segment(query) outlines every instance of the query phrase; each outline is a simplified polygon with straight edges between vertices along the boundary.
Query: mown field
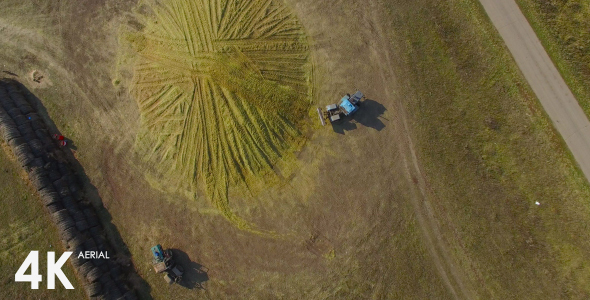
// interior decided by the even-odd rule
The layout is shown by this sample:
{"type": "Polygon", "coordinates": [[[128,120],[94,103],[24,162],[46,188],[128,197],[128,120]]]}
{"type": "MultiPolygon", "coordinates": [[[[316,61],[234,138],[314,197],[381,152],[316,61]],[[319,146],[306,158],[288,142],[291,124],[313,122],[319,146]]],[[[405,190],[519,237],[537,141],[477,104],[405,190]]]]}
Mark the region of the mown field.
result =
{"type": "Polygon", "coordinates": [[[533,94],[477,1],[465,0],[443,1],[420,1],[412,4],[419,8],[400,11],[393,0],[388,5],[393,18],[392,26],[399,32],[397,44],[403,36],[404,61],[407,74],[406,104],[413,120],[413,135],[417,143],[418,156],[427,176],[434,209],[440,221],[444,236],[451,246],[456,260],[469,277],[478,299],[587,299],[590,294],[590,235],[587,229],[590,222],[590,191],[586,180],[579,170],[533,94]]]}
{"type": "Polygon", "coordinates": [[[551,58],[575,96],[586,114],[590,118],[590,2],[577,0],[571,1],[543,0],[516,0],[518,4],[551,58]]]}
{"type": "MultiPolygon", "coordinates": [[[[61,245],[57,231],[44,208],[33,187],[28,185],[23,178],[27,178],[27,174],[21,168],[14,157],[6,152],[12,150],[4,143],[0,143],[0,204],[2,208],[0,212],[0,271],[0,298],[5,299],[81,299],[86,297],[84,290],[79,284],[70,265],[66,264],[62,269],[74,287],[74,290],[66,290],[56,278],[56,290],[47,290],[47,251],[55,251],[57,259],[64,250],[61,245]],[[37,290],[31,290],[31,283],[23,282],[15,283],[14,278],[16,272],[31,250],[39,250],[39,273],[44,277],[37,290]]],[[[29,269],[25,274],[31,274],[29,269]]]]}

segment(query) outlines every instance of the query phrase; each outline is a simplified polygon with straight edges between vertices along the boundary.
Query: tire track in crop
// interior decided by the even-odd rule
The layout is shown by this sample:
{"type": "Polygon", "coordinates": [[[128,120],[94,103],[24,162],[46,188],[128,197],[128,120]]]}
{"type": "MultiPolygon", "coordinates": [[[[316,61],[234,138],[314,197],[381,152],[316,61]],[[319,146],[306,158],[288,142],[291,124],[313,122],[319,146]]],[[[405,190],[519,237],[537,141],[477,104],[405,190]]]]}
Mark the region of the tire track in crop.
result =
{"type": "Polygon", "coordinates": [[[300,133],[310,104],[311,86],[311,68],[308,57],[308,47],[303,29],[297,20],[282,4],[275,0],[200,0],[196,1],[170,0],[147,4],[154,16],[138,16],[145,27],[132,41],[137,50],[131,91],[140,108],[142,129],[135,146],[154,166],[151,171],[175,190],[180,187],[192,191],[202,184],[207,195],[226,218],[242,229],[253,230],[253,226],[233,213],[229,205],[228,190],[233,185],[247,186],[249,181],[264,180],[264,176],[271,176],[273,164],[301,145],[304,138],[300,133]]]}

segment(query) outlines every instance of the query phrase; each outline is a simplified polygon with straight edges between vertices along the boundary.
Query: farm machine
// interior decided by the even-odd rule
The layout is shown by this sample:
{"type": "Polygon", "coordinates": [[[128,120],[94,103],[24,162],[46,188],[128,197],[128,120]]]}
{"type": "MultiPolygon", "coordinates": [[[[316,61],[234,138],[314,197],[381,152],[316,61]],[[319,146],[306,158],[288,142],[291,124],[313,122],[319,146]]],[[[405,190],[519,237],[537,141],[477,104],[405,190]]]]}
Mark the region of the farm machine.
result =
{"type": "Polygon", "coordinates": [[[176,265],[176,264],[173,258],[173,252],[169,249],[163,250],[161,245],[159,244],[151,248],[153,256],[153,266],[156,273],[165,273],[164,278],[169,284],[176,283],[180,282],[182,278],[183,273],[183,269],[180,265],[176,265]]]}
{"type": "Polygon", "coordinates": [[[317,110],[320,120],[323,126],[327,125],[326,124],[325,120],[329,119],[332,124],[341,120],[342,115],[349,116],[355,113],[359,109],[360,101],[365,98],[362,92],[356,90],[356,93],[351,96],[350,94],[345,95],[338,104],[334,103],[326,106],[326,111],[323,112],[321,108],[318,107],[317,110]]]}

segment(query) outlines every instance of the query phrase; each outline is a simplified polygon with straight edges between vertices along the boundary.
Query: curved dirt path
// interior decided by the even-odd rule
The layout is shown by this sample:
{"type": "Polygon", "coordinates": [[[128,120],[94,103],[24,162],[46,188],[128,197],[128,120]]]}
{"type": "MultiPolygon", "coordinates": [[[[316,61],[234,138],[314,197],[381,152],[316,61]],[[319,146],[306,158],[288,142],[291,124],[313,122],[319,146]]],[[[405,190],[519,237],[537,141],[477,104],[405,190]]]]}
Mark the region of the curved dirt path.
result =
{"type": "MultiPolygon", "coordinates": [[[[420,166],[411,137],[411,133],[406,115],[405,108],[401,105],[397,108],[404,134],[400,135],[405,139],[405,143],[398,144],[400,152],[405,154],[404,164],[407,180],[412,179],[415,187],[410,198],[415,211],[418,222],[422,230],[426,245],[439,274],[448,289],[455,299],[476,299],[473,291],[463,271],[455,263],[450,253],[449,245],[445,242],[439,226],[438,221],[431,204],[432,199],[429,195],[426,180],[421,170],[420,166]]],[[[387,51],[382,51],[383,61],[388,63],[382,65],[381,75],[385,87],[387,83],[388,74],[395,74],[393,69],[391,59],[387,51]]],[[[389,95],[391,93],[387,90],[384,92],[389,95]]]]}
{"type": "Polygon", "coordinates": [[[556,128],[562,136],[574,157],[587,179],[590,179],[590,122],[543,47],[527,20],[514,0],[479,0],[493,23],[499,32],[519,67],[543,106],[556,128]]]}
{"type": "MultiPolygon", "coordinates": [[[[477,299],[476,294],[464,272],[456,263],[451,255],[451,251],[440,230],[439,221],[435,214],[431,204],[432,198],[428,190],[426,178],[422,172],[412,139],[412,134],[408,122],[404,105],[396,105],[400,135],[402,142],[398,144],[399,151],[404,154],[405,159],[402,164],[405,168],[406,178],[411,181],[410,186],[414,187],[411,191],[412,195],[410,199],[424,238],[424,242],[441,278],[449,291],[455,299],[477,299]]],[[[376,44],[372,51],[379,61],[387,62],[380,65],[379,74],[383,83],[384,93],[389,97],[394,97],[395,91],[390,90],[389,80],[395,77],[394,63],[391,58],[390,52],[391,46],[386,43],[387,39],[376,39],[376,44]]],[[[379,8],[373,3],[371,9],[370,23],[378,36],[387,36],[387,29],[383,28],[379,8]]]]}

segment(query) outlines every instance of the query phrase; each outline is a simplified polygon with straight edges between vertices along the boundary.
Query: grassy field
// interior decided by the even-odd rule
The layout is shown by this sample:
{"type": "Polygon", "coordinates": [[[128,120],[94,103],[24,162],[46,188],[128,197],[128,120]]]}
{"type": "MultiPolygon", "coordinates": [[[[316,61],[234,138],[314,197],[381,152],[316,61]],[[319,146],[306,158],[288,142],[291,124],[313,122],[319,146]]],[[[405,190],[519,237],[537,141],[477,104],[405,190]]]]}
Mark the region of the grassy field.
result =
{"type": "Polygon", "coordinates": [[[586,1],[526,0],[517,0],[517,2],[545,48],[583,109],[586,115],[590,117],[590,2],[586,1]]]}
{"type": "Polygon", "coordinates": [[[301,120],[307,115],[310,101],[310,68],[308,48],[303,30],[293,15],[278,0],[234,1],[198,1],[172,1],[144,6],[142,10],[151,12],[137,17],[145,27],[142,31],[126,35],[136,53],[131,91],[140,108],[142,131],[137,139],[137,146],[144,159],[158,165],[156,176],[151,181],[175,192],[181,187],[195,194],[197,184],[203,186],[207,195],[224,215],[241,229],[253,229],[251,225],[234,214],[229,206],[228,188],[233,185],[249,186],[259,184],[260,179],[273,174],[272,167],[286,154],[299,149],[303,141],[301,120]]]}
{"type": "MultiPolygon", "coordinates": [[[[8,155],[6,151],[12,151],[2,142],[0,152],[0,204],[2,208],[0,212],[0,271],[0,297],[4,299],[81,299],[85,297],[84,290],[79,284],[70,265],[66,264],[62,269],[74,287],[74,290],[67,290],[56,279],[56,290],[47,290],[47,266],[46,261],[47,251],[56,251],[56,259],[64,251],[59,240],[57,231],[44,209],[33,188],[25,183],[26,173],[18,165],[15,159],[8,155]],[[39,250],[39,273],[44,277],[37,290],[31,290],[30,283],[14,283],[14,275],[31,250],[39,250]]],[[[30,275],[30,269],[25,273],[30,275]]]]}
{"type": "Polygon", "coordinates": [[[587,299],[590,294],[590,234],[587,229],[590,222],[590,191],[586,180],[573,162],[560,137],[555,131],[478,2],[474,0],[449,0],[445,1],[419,1],[411,6],[421,8],[402,10],[391,1],[389,5],[395,29],[405,51],[404,62],[408,76],[406,81],[407,105],[413,120],[414,137],[417,142],[418,155],[428,178],[433,205],[443,229],[443,233],[454,249],[454,257],[469,277],[480,299],[587,299]]]}

